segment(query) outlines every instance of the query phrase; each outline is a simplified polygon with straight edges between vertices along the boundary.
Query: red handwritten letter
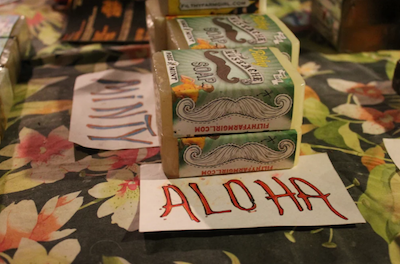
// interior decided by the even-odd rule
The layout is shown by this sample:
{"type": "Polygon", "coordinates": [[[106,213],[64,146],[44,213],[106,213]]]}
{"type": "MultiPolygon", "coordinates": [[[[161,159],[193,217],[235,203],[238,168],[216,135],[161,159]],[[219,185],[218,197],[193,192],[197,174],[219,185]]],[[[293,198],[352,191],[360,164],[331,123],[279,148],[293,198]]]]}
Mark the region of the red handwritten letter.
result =
{"type": "Polygon", "coordinates": [[[255,183],[259,184],[268,194],[270,196],[266,196],[266,199],[272,199],[275,204],[277,207],[280,215],[284,215],[284,211],[279,202],[278,199],[284,197],[290,197],[296,205],[299,211],[303,211],[303,209],[299,203],[295,196],[295,193],[291,192],[289,188],[282,182],[276,177],[271,178],[276,181],[285,191],[285,194],[277,195],[272,191],[268,185],[263,182],[259,180],[256,180],[255,183]]]}
{"type": "Polygon", "coordinates": [[[162,186],[165,195],[166,197],[166,203],[163,207],[165,210],[163,214],[159,217],[164,217],[168,216],[171,211],[173,207],[183,206],[191,219],[192,220],[196,222],[200,222],[200,221],[193,213],[190,208],[189,203],[186,197],[183,193],[177,186],[173,185],[162,186]],[[171,189],[175,191],[180,197],[182,201],[182,203],[177,204],[173,205],[171,199],[171,197],[169,189],[171,189]]]}
{"type": "Polygon", "coordinates": [[[303,199],[307,206],[308,210],[312,210],[312,206],[309,200],[309,198],[318,198],[323,199],[323,200],[332,212],[336,214],[338,216],[343,219],[348,220],[348,218],[347,218],[341,214],[336,210],[333,207],[330,203],[327,198],[330,194],[331,193],[325,194],[324,194],[316,187],[307,181],[303,179],[299,178],[290,178],[291,183],[292,183],[299,193],[297,196],[302,199],[303,199]],[[296,181],[299,181],[305,184],[314,190],[319,195],[311,195],[305,194],[297,184],[296,181]]]}
{"type": "Polygon", "coordinates": [[[237,180],[231,180],[224,184],[223,185],[226,189],[234,206],[241,210],[250,211],[255,209],[256,207],[256,203],[255,205],[254,199],[252,195],[247,188],[241,181],[237,180]],[[234,183],[240,186],[246,193],[248,197],[252,204],[252,207],[248,208],[245,208],[240,205],[230,185],[232,183],[234,183]]]}
{"type": "Polygon", "coordinates": [[[207,200],[203,194],[200,190],[197,184],[195,183],[189,183],[189,185],[196,193],[199,197],[203,205],[205,212],[206,215],[209,215],[217,213],[228,213],[232,211],[230,210],[218,211],[214,211],[211,209],[209,204],[207,200]]]}

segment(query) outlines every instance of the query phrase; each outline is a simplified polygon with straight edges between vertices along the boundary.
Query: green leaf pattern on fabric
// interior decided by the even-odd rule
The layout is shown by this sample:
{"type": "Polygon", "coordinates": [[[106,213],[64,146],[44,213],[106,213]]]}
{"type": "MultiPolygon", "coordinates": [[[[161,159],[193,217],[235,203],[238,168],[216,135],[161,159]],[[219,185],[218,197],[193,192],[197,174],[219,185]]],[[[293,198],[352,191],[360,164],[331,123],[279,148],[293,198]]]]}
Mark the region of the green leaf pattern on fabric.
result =
{"type": "Polygon", "coordinates": [[[396,167],[391,164],[384,164],[376,167],[371,171],[368,179],[367,188],[364,194],[361,195],[358,201],[358,208],[364,217],[372,227],[377,234],[378,234],[390,244],[400,231],[399,211],[395,211],[400,209],[398,208],[399,198],[398,189],[400,180],[399,176],[396,172],[396,167]]]}
{"type": "Polygon", "coordinates": [[[131,263],[124,259],[120,257],[115,257],[103,256],[102,259],[102,264],[131,264],[131,263]]]}
{"type": "Polygon", "coordinates": [[[339,130],[342,126],[346,125],[346,123],[341,121],[333,121],[329,122],[325,125],[316,129],[314,132],[314,135],[317,139],[322,140],[329,144],[340,148],[344,148],[347,149],[348,147],[342,136],[339,132],[339,130]]]}
{"type": "Polygon", "coordinates": [[[329,109],[322,103],[318,100],[314,98],[307,98],[304,102],[304,117],[308,119],[310,122],[316,126],[321,127],[327,124],[327,120],[326,119],[329,114],[329,109]]]}
{"type": "Polygon", "coordinates": [[[345,143],[349,148],[361,153],[364,151],[361,148],[358,136],[355,132],[351,131],[349,126],[350,124],[351,123],[346,123],[348,124],[345,124],[338,129],[338,132],[342,137],[345,143]]]}

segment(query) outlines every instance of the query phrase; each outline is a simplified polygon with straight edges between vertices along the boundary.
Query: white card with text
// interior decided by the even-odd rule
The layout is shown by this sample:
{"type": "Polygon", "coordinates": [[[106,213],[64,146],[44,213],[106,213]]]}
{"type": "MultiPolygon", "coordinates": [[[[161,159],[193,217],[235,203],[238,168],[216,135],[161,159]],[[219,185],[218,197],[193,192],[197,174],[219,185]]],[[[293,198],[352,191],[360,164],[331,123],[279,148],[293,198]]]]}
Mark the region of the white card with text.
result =
{"type": "Polygon", "coordinates": [[[140,198],[140,217],[139,232],[147,232],[177,230],[217,229],[242,228],[274,226],[306,226],[341,225],[359,223],[366,223],[326,154],[317,154],[300,157],[299,163],[294,169],[277,171],[236,174],[217,176],[174,179],[167,179],[160,164],[141,165],[140,198]]]}
{"type": "Polygon", "coordinates": [[[142,148],[159,146],[157,131],[155,112],[155,100],[153,84],[153,78],[151,73],[141,73],[117,70],[112,70],[105,71],[81,75],[76,80],[74,90],[72,113],[71,119],[69,140],[85,147],[110,150],[142,148]]]}

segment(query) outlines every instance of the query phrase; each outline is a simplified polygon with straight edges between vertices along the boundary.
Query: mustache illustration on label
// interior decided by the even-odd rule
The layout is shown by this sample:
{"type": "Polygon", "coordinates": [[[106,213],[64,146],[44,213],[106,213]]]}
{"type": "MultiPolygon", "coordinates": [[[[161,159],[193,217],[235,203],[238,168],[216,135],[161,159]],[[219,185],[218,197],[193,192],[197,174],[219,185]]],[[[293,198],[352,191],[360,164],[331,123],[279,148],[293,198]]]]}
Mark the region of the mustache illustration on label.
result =
{"type": "Polygon", "coordinates": [[[292,108],[292,98],[286,94],[279,94],[274,100],[275,107],[269,105],[257,98],[250,96],[245,96],[234,99],[225,97],[216,99],[196,109],[195,102],[189,98],[185,98],[180,100],[176,108],[176,113],[181,119],[197,123],[204,123],[231,116],[232,115],[238,115],[249,119],[258,120],[264,120],[273,119],[285,115],[292,108]]]}
{"type": "Polygon", "coordinates": [[[238,27],[253,37],[253,39],[248,41],[248,43],[253,44],[258,44],[265,43],[267,42],[267,38],[258,30],[250,25],[249,23],[238,16],[231,16],[227,18],[229,22],[238,27]]]}
{"type": "Polygon", "coordinates": [[[185,150],[183,157],[185,162],[190,165],[198,167],[214,167],[241,160],[246,161],[253,162],[257,164],[264,164],[277,162],[281,160],[286,159],[294,153],[295,149],[295,144],[292,140],[284,139],[279,142],[278,147],[279,151],[274,150],[264,145],[257,142],[249,142],[242,145],[232,144],[232,143],[220,146],[206,154],[203,155],[200,147],[196,145],[192,145],[185,150]]]}
{"type": "Polygon", "coordinates": [[[245,43],[246,41],[246,40],[242,38],[238,40],[236,38],[238,34],[238,30],[237,32],[230,24],[225,23],[219,20],[224,20],[224,18],[213,18],[212,21],[214,24],[224,29],[226,33],[226,37],[232,41],[238,43],[245,43]]]}
{"type": "Polygon", "coordinates": [[[217,76],[223,80],[224,81],[230,83],[237,83],[241,80],[239,78],[235,77],[229,79],[228,76],[231,71],[231,68],[227,65],[225,60],[211,54],[219,54],[219,52],[217,51],[206,51],[205,53],[204,51],[204,56],[208,59],[214,62],[217,66],[217,73],[216,71],[217,76]]]}

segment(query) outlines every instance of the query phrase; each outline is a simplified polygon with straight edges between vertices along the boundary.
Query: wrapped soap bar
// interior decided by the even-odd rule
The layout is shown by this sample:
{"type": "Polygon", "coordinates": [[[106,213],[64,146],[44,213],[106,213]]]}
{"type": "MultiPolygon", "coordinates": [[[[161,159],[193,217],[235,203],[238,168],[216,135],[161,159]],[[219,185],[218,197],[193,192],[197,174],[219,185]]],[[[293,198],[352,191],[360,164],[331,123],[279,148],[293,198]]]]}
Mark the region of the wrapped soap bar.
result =
{"type": "Polygon", "coordinates": [[[13,104],[13,99],[14,97],[9,75],[7,68],[0,67],[0,138],[2,138],[7,125],[7,119],[9,115],[11,108],[13,104]]]}
{"type": "Polygon", "coordinates": [[[14,39],[0,38],[0,67],[4,67],[8,69],[10,80],[13,87],[15,87],[20,70],[21,66],[20,56],[17,43],[14,39]]]}
{"type": "Polygon", "coordinates": [[[235,0],[204,0],[200,1],[196,0],[158,0],[160,5],[161,9],[168,13],[164,15],[204,15],[213,14],[246,13],[265,13],[267,8],[267,0],[243,0],[239,1],[235,0]]]}
{"type": "Polygon", "coordinates": [[[300,127],[302,123],[303,103],[305,85],[304,81],[296,70],[281,52],[275,48],[254,48],[249,47],[234,49],[192,50],[176,50],[159,52],[153,56],[154,74],[160,109],[158,121],[161,134],[168,137],[189,137],[201,135],[240,133],[274,130],[286,130],[300,127]]]}
{"type": "Polygon", "coordinates": [[[198,15],[240,13],[254,13],[265,14],[267,5],[266,0],[246,0],[242,1],[226,0],[204,0],[200,3],[196,0],[146,0],[146,18],[147,26],[150,38],[150,45],[152,53],[167,49],[166,15],[198,15]]]}
{"type": "Polygon", "coordinates": [[[241,15],[227,15],[213,16],[191,17],[184,17],[172,18],[167,20],[168,50],[181,49],[204,49],[227,48],[238,48],[247,46],[258,47],[277,47],[283,54],[287,56],[294,66],[298,66],[300,44],[298,39],[294,35],[278,18],[272,15],[243,14],[241,15]]]}
{"type": "Polygon", "coordinates": [[[196,0],[150,0],[151,4],[149,7],[161,10],[160,15],[164,16],[199,15],[208,15],[215,14],[213,15],[224,14],[238,14],[245,13],[252,14],[254,13],[265,14],[267,10],[267,0],[243,0],[239,1],[235,0],[204,0],[200,1],[196,0]]]}
{"type": "Polygon", "coordinates": [[[29,29],[24,16],[8,15],[0,15],[0,38],[12,38],[16,40],[18,46],[18,50],[21,58],[28,58],[31,46],[30,34],[29,29]]]}
{"type": "Polygon", "coordinates": [[[301,136],[301,130],[294,130],[263,132],[259,133],[250,133],[213,136],[175,139],[173,138],[163,138],[163,144],[161,147],[161,153],[163,168],[166,175],[170,178],[217,175],[271,170],[290,169],[297,164],[300,150],[301,136]]]}

